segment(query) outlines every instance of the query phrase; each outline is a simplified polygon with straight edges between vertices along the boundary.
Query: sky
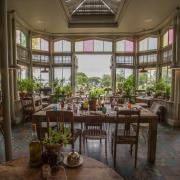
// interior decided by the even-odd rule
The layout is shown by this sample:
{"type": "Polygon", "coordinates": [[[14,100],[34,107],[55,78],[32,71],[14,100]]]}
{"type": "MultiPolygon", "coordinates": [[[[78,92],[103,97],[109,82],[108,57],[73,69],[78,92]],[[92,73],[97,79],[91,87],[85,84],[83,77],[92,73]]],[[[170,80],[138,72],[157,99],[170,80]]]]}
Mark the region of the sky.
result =
{"type": "Polygon", "coordinates": [[[92,77],[96,76],[97,77],[101,77],[105,74],[107,74],[111,75],[110,64],[111,66],[111,55],[76,55],[76,56],[78,60],[78,72],[84,72],[88,77],[92,77]]]}

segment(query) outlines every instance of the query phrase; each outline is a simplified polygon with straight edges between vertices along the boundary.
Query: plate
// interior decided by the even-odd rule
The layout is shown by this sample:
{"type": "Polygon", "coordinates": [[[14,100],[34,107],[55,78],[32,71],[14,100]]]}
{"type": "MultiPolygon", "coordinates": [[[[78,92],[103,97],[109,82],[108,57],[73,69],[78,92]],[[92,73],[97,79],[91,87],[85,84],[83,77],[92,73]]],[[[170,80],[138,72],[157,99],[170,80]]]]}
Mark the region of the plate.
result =
{"type": "Polygon", "coordinates": [[[77,167],[83,164],[84,160],[82,156],[80,156],[80,160],[78,164],[74,165],[72,165],[68,164],[67,160],[67,156],[65,157],[64,158],[63,163],[68,167],[73,167],[71,168],[76,167],[77,167]]]}

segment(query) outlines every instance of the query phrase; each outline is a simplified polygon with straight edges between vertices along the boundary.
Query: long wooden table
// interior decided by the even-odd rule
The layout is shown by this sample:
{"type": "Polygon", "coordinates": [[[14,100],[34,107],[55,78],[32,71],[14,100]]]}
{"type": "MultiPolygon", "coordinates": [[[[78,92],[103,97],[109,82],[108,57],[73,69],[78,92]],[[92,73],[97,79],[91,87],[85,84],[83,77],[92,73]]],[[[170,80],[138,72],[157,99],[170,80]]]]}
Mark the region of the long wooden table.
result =
{"type": "MultiPolygon", "coordinates": [[[[149,123],[148,140],[148,147],[147,158],[148,162],[153,163],[155,163],[156,157],[156,151],[157,133],[157,129],[158,119],[157,115],[156,115],[147,109],[144,109],[144,107],[141,111],[140,123],[149,123]]],[[[102,114],[100,120],[99,118],[99,122],[106,123],[115,123],[117,122],[122,123],[126,122],[127,118],[127,117],[124,116],[116,117],[116,112],[114,111],[107,111],[107,114],[105,115],[102,114]]],[[[42,110],[33,114],[32,122],[37,124],[37,131],[40,126],[40,123],[46,121],[46,111],[48,110],[52,110],[52,107],[55,105],[50,105],[42,110]]],[[[81,111],[77,112],[79,113],[74,113],[74,122],[77,123],[81,123],[86,122],[86,117],[88,113],[85,113],[81,111]]],[[[136,118],[132,119],[132,123],[136,121],[136,118]]]]}
{"type": "MultiPolygon", "coordinates": [[[[68,180],[90,180],[94,179],[99,180],[122,180],[123,178],[119,175],[112,169],[108,167],[104,164],[94,159],[84,156],[83,155],[84,161],[84,162],[81,166],[74,168],[65,168],[66,173],[67,177],[68,180]]],[[[19,159],[8,162],[4,164],[0,165],[0,180],[38,180],[42,179],[41,173],[41,169],[39,168],[30,168],[28,162],[28,158],[19,158],[19,159]]],[[[56,178],[49,178],[49,180],[51,179],[55,180],[58,179],[64,180],[66,179],[63,171],[59,170],[54,176],[56,176],[56,178]]]]}

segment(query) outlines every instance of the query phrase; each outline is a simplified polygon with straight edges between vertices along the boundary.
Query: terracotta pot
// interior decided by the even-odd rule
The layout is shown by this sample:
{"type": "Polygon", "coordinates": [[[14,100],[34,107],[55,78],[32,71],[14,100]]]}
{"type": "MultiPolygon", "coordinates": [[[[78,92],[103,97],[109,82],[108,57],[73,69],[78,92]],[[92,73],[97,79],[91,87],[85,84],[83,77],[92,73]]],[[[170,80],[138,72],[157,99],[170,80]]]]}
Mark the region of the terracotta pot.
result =
{"type": "Polygon", "coordinates": [[[60,152],[61,148],[62,150],[63,144],[63,143],[60,144],[58,143],[54,144],[44,144],[44,146],[46,150],[46,151],[51,152],[60,152]]]}
{"type": "Polygon", "coordinates": [[[89,100],[89,110],[92,111],[96,111],[96,105],[97,99],[92,99],[94,100],[89,100]]]}

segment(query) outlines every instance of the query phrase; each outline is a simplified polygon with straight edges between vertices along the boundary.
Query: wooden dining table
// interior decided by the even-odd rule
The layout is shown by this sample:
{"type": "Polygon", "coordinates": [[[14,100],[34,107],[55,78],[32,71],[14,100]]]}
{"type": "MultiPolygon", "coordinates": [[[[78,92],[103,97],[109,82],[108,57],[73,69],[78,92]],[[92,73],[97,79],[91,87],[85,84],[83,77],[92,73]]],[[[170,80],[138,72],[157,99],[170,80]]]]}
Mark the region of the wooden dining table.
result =
{"type": "MultiPolygon", "coordinates": [[[[149,110],[144,108],[141,108],[140,123],[147,123],[149,124],[148,135],[148,144],[147,159],[149,163],[155,163],[156,157],[156,150],[157,136],[157,132],[158,116],[149,110]]],[[[93,112],[91,111],[79,111],[75,113],[74,114],[74,122],[77,123],[83,123],[87,122],[86,116],[89,120],[89,115],[100,115],[99,122],[102,123],[125,123],[127,120],[127,116],[116,116],[116,111],[112,110],[109,108],[108,107],[106,115],[98,111],[93,112]]],[[[35,123],[37,126],[37,132],[39,127],[41,127],[41,123],[46,121],[46,111],[54,110],[54,106],[59,107],[59,105],[52,104],[38,112],[34,113],[32,117],[32,123],[35,123]]],[[[136,122],[137,118],[131,118],[131,123],[132,123],[136,122]]]]}
{"type": "MultiPolygon", "coordinates": [[[[47,179],[49,180],[78,180],[123,180],[123,178],[112,169],[107,166],[104,164],[94,159],[90,158],[86,156],[83,156],[84,161],[82,165],[78,167],[73,168],[69,168],[65,166],[65,172],[60,168],[53,174],[51,175],[54,176],[47,179]]],[[[38,180],[43,179],[41,173],[41,168],[31,168],[29,165],[29,160],[27,157],[23,157],[12,161],[10,161],[0,165],[0,180],[38,180]]]]}

